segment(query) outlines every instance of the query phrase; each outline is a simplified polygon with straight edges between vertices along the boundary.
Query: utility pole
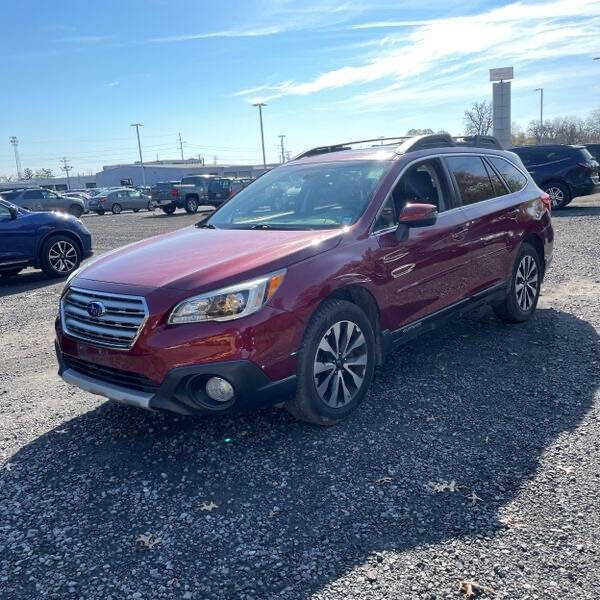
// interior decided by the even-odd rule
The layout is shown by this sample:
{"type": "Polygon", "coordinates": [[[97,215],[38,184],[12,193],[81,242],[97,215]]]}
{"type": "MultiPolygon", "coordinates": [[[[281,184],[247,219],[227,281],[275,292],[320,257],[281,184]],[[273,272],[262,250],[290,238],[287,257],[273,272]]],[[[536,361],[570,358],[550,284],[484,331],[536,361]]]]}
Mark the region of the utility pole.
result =
{"type": "Polygon", "coordinates": [[[61,161],[62,165],[61,170],[65,172],[66,173],[67,181],[67,189],[70,190],[70,184],[69,171],[73,169],[73,168],[69,163],[65,156],[63,157],[61,161]]]}
{"type": "Polygon", "coordinates": [[[181,139],[181,134],[179,131],[179,143],[181,158],[182,162],[184,159],[183,146],[182,137],[181,139]]]}
{"type": "Polygon", "coordinates": [[[285,156],[284,141],[285,135],[279,135],[278,137],[280,138],[281,154],[281,163],[284,163],[285,161],[285,156]]]}
{"type": "Polygon", "coordinates": [[[264,131],[263,127],[262,108],[267,106],[266,103],[259,102],[252,105],[259,108],[259,115],[261,135],[262,150],[263,162],[263,166],[266,170],[266,160],[264,140],[264,131]]]}
{"type": "Polygon", "coordinates": [[[18,149],[18,140],[16,136],[12,136],[8,139],[13,147],[15,156],[15,160],[17,171],[17,176],[20,181],[22,176],[21,168],[21,164],[18,149]]]}
{"type": "Polygon", "coordinates": [[[143,161],[141,145],[140,139],[139,128],[144,125],[140,123],[135,123],[130,125],[136,128],[138,146],[139,152],[140,164],[142,175],[142,180],[143,186],[146,186],[146,182],[144,165],[143,161]]]}
{"type": "Polygon", "coordinates": [[[536,88],[535,91],[539,91],[540,93],[540,142],[544,141],[543,140],[543,105],[544,89],[542,88],[536,88]]]}

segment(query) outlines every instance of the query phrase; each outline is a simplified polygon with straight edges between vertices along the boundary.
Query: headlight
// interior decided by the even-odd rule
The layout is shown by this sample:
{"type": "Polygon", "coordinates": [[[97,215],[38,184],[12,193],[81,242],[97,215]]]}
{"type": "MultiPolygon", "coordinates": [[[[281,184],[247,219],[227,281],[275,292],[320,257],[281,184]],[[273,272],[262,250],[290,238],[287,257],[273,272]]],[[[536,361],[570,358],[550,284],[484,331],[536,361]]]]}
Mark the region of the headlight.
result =
{"type": "Polygon", "coordinates": [[[178,324],[208,321],[226,321],[240,318],[257,312],[275,293],[280,286],[286,273],[285,269],[257,279],[189,298],[181,302],[174,308],[169,317],[168,324],[178,324]]]}

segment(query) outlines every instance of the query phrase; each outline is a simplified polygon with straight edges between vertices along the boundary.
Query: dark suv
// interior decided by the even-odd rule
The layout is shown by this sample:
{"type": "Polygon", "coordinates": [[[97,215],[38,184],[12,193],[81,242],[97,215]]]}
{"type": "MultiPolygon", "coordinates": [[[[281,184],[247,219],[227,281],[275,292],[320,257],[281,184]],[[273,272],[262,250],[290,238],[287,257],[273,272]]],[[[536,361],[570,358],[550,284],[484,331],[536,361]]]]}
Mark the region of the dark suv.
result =
{"type": "Polygon", "coordinates": [[[358,142],[315,149],[264,174],[195,226],[131,245],[103,256],[73,277],[63,292],[56,326],[59,372],[64,380],[89,392],[141,407],[193,414],[239,409],[286,400],[289,411],[302,420],[331,425],[347,417],[367,394],[377,364],[381,364],[392,349],[481,304],[491,304],[500,319],[514,323],[528,320],[536,309],[541,283],[552,257],[553,243],[549,196],[536,186],[515,154],[490,147],[460,145],[446,134],[395,140],[394,144],[352,149],[358,142]]]}
{"type": "Polygon", "coordinates": [[[590,144],[586,144],[587,149],[595,160],[600,163],[600,143],[594,143],[590,144]]]}
{"type": "Polygon", "coordinates": [[[536,183],[550,195],[553,209],[561,209],[570,203],[574,197],[587,195],[600,192],[599,165],[585,146],[575,145],[541,145],[516,147],[511,150],[518,155],[536,183]]]}

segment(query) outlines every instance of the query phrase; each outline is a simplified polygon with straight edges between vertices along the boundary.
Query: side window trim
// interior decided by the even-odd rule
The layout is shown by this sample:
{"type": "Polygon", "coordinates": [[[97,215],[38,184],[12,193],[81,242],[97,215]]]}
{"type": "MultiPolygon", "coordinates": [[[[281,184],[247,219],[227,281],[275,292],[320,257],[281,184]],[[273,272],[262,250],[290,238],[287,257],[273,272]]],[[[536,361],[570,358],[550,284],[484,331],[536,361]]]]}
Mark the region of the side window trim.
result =
{"type": "Polygon", "coordinates": [[[527,187],[530,181],[531,176],[527,170],[523,171],[520,167],[505,157],[500,155],[491,155],[487,154],[489,155],[485,155],[486,162],[490,164],[494,170],[500,177],[504,184],[508,189],[508,194],[518,193],[527,187]],[[490,159],[492,158],[502,160],[515,169],[525,178],[525,184],[518,191],[512,192],[504,177],[502,175],[494,166],[492,161],[490,159]]]}
{"type": "Polygon", "coordinates": [[[491,181],[494,194],[496,194],[495,184],[490,175],[492,173],[497,176],[500,182],[504,187],[504,194],[495,195],[495,199],[512,193],[509,187],[504,179],[498,171],[494,167],[491,161],[486,157],[488,156],[483,156],[482,158],[487,171],[491,181]]]}
{"type": "Polygon", "coordinates": [[[443,156],[447,171],[448,171],[451,176],[457,199],[459,202],[459,208],[464,208],[492,200],[496,200],[496,196],[475,202],[471,204],[464,204],[458,183],[452,170],[446,160],[447,158],[454,157],[474,157],[479,158],[486,173],[492,190],[495,194],[493,183],[486,168],[486,161],[484,160],[485,154],[479,154],[474,152],[472,153],[447,153],[443,156]]]}

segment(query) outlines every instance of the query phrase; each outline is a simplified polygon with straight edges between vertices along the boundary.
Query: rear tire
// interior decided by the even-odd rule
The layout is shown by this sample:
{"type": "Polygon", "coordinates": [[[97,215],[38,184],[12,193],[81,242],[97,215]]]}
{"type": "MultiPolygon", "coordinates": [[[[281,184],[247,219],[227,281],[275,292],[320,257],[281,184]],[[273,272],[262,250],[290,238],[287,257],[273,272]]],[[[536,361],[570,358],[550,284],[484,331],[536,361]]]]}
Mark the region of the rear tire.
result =
{"type": "Polygon", "coordinates": [[[114,203],[111,208],[112,213],[116,215],[120,214],[122,211],[122,206],[118,203],[114,203]]]}
{"type": "Polygon", "coordinates": [[[536,249],[528,243],[524,243],[517,254],[511,275],[508,291],[504,299],[498,304],[493,306],[494,312],[500,320],[511,323],[518,323],[526,321],[531,318],[537,306],[542,279],[541,259],[536,249]]]}
{"type": "Polygon", "coordinates": [[[184,204],[185,211],[189,214],[193,214],[197,212],[199,205],[198,200],[195,198],[187,198],[185,201],[185,206],[184,204]]]}
{"type": "Polygon", "coordinates": [[[135,213],[138,213],[140,210],[138,207],[137,209],[133,209],[134,214],[135,213]]]}
{"type": "Polygon", "coordinates": [[[72,238],[62,235],[56,235],[48,238],[44,243],[42,247],[40,259],[42,269],[47,276],[54,278],[61,278],[66,277],[78,268],[81,262],[81,252],[78,245],[72,238]]]}
{"type": "Polygon", "coordinates": [[[176,208],[173,206],[164,206],[166,207],[162,207],[162,211],[167,215],[171,215],[175,212],[176,208]]]}
{"type": "Polygon", "coordinates": [[[146,208],[148,212],[154,212],[155,209],[152,203],[152,202],[149,201],[146,208]]]}
{"type": "Polygon", "coordinates": [[[104,215],[106,211],[102,210],[97,210],[99,211],[96,211],[99,216],[100,216],[104,215]]]}
{"type": "Polygon", "coordinates": [[[550,197],[552,206],[552,210],[559,210],[563,208],[572,201],[571,194],[569,189],[563,182],[550,182],[544,185],[543,189],[550,197]]]}
{"type": "Polygon", "coordinates": [[[69,213],[73,216],[77,218],[80,218],[84,211],[79,205],[72,205],[69,209],[69,213]]]}
{"type": "Polygon", "coordinates": [[[372,325],[363,311],[351,302],[331,299],[325,301],[313,316],[306,330],[299,354],[297,374],[298,379],[296,397],[286,403],[286,408],[291,415],[300,420],[321,425],[334,425],[346,419],[356,408],[365,397],[373,379],[375,363],[375,338],[372,325]]]}

